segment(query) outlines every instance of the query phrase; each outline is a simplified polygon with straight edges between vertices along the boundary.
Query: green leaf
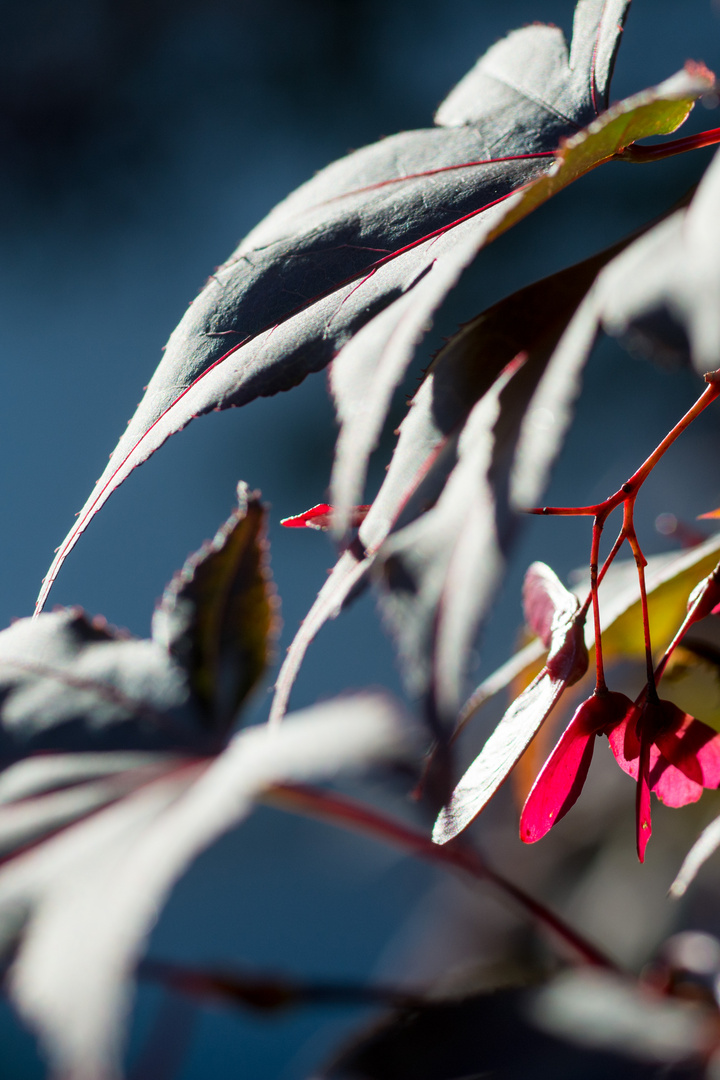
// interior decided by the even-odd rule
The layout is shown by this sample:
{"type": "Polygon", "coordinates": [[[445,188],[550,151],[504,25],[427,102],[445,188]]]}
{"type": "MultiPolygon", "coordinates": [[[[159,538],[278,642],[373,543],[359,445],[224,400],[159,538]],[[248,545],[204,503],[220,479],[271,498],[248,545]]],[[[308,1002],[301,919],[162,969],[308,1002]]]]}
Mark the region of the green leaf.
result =
{"type": "MultiPolygon", "coordinates": [[[[652,630],[653,647],[657,651],[663,650],[669,644],[685,615],[689,596],[699,580],[709,574],[717,564],[720,547],[720,535],[716,535],[696,547],[680,554],[665,555],[649,559],[646,574],[649,619],[652,630]]],[[[628,560],[611,569],[601,587],[600,595],[603,653],[608,659],[643,658],[645,650],[640,601],[634,560],[628,560]]],[[[592,628],[587,629],[593,645],[592,628]]]]}
{"type": "Polygon", "coordinates": [[[685,121],[698,97],[712,89],[715,77],[703,65],[688,63],[684,69],[655,87],[647,89],[617,103],[581,131],[563,141],[556,155],[556,164],[553,170],[526,185],[525,189],[511,200],[507,213],[488,238],[489,242],[514,225],[538,206],[586,173],[603,163],[622,155],[624,149],[640,139],[673,133],[685,121]]]}

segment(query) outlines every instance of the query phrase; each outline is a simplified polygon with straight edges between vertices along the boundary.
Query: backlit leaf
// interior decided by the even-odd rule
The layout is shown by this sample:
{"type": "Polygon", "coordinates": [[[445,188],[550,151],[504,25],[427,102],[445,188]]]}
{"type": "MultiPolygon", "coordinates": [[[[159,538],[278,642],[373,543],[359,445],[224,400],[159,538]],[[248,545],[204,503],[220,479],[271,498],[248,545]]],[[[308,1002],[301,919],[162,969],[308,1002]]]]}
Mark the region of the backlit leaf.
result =
{"type": "Polygon", "coordinates": [[[623,694],[607,692],[602,694],[594,694],[581,704],[539,774],[528,796],[521,815],[520,826],[520,838],[527,843],[537,842],[568,812],[578,798],[590,767],[596,735],[617,722],[632,706],[632,702],[623,694]]]}
{"type": "MultiPolygon", "coordinates": [[[[440,108],[435,128],[393,136],[331,165],[281,203],[245,240],[213,276],[172,335],[161,362],[136,413],[52,565],[39,600],[40,608],[64,559],[99,508],[132,470],[195,416],[289,388],[327,364],[364,326],[373,348],[363,358],[369,372],[378,367],[386,353],[395,379],[408,362],[426,321],[505,215],[505,202],[522,187],[555,166],[553,153],[563,138],[575,134],[606,108],[611,70],[629,0],[583,0],[578,4],[570,57],[559,28],[537,25],[525,27],[492,47],[440,108]]],[[[385,387],[393,381],[383,373],[379,377],[385,387]]]]}
{"type": "Polygon", "coordinates": [[[672,133],[685,121],[696,99],[714,86],[714,74],[701,64],[688,63],[684,69],[656,87],[648,89],[617,103],[588,125],[586,129],[566,139],[560,146],[554,167],[547,175],[528,187],[507,211],[507,215],[497,228],[499,233],[520,219],[541,203],[591,169],[619,154],[637,140],[652,136],[672,133]]]}
{"type": "Polygon", "coordinates": [[[449,803],[440,813],[433,832],[433,839],[439,843],[447,843],[465,829],[484,808],[506,778],[566,688],[584,675],[588,665],[588,655],[584,640],[584,620],[578,617],[580,606],[576,596],[564,588],[547,567],[540,571],[536,565],[529,570],[531,580],[530,593],[535,594],[542,586],[547,601],[553,605],[550,647],[544,668],[528,687],[511,705],[485,744],[480,754],[467,770],[455,788],[449,803]]]}
{"type": "MultiPolygon", "coordinates": [[[[429,279],[417,286],[412,297],[407,295],[378,317],[341,351],[333,365],[331,381],[341,423],[332,482],[333,499],[337,509],[339,532],[350,506],[361,498],[367,460],[379,437],[393,391],[400,382],[436,303],[433,281],[429,279]]],[[[582,130],[562,140],[552,167],[507,202],[501,219],[484,242],[489,242],[580,176],[619,153],[634,140],[672,132],[685,120],[696,98],[713,86],[713,75],[699,65],[690,65],[683,71],[657,87],[644,91],[613,106],[582,130]]]]}
{"type": "MultiPolygon", "coordinates": [[[[646,580],[650,620],[653,630],[653,639],[658,649],[664,649],[671,640],[686,612],[689,594],[695,585],[699,574],[707,574],[716,565],[720,544],[720,537],[711,537],[702,544],[684,552],[651,557],[646,568],[646,580]]],[[[615,561],[601,585],[601,622],[603,634],[603,650],[605,659],[644,658],[644,645],[636,564],[633,560],[615,561]]],[[[537,640],[528,645],[489,676],[472,694],[462,711],[461,718],[464,723],[486,702],[509,686],[514,679],[524,676],[536,666],[542,654],[542,643],[537,640]]],[[[591,655],[594,644],[594,628],[591,620],[585,626],[585,640],[591,655]]],[[[578,590],[585,594],[587,588],[578,590]]]]}

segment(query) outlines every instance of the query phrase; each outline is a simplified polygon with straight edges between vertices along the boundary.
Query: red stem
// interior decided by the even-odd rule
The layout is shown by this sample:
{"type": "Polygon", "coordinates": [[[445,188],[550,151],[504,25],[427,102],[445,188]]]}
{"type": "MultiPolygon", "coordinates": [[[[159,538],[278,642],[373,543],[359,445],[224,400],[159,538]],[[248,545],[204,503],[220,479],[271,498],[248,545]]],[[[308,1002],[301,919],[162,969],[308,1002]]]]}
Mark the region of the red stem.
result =
{"type": "Polygon", "coordinates": [[[595,638],[596,682],[596,694],[605,693],[607,689],[604,675],[598,590],[598,572],[599,546],[604,524],[604,517],[598,516],[594,520],[592,537],[590,563],[591,592],[593,611],[595,638]]]}
{"type": "Polygon", "coordinates": [[[625,502],[624,513],[623,532],[629,543],[633,553],[637,567],[641,598],[641,603],[647,675],[647,695],[650,701],[657,701],[657,694],[655,684],[653,659],[645,578],[644,572],[647,561],[642,552],[635,533],[633,517],[635,497],[634,495],[625,502]]]}
{"type": "Polygon", "coordinates": [[[695,403],[667,435],[633,475],[612,496],[600,503],[582,507],[544,507],[532,508],[526,512],[546,516],[603,516],[603,520],[618,506],[625,502],[629,496],[635,497],[640,487],[660,459],[679,436],[720,394],[720,370],[704,375],[708,386],[695,403]]]}
{"type": "Polygon", "coordinates": [[[347,827],[370,835],[383,842],[392,844],[413,855],[464,873],[478,880],[489,881],[509,896],[527,912],[567,943],[583,961],[591,965],[614,971],[620,970],[614,962],[567,924],[561,918],[489,866],[479,854],[468,846],[455,842],[444,845],[435,845],[428,837],[378,812],[373,808],[335,793],[330,793],[302,785],[278,785],[264,794],[263,801],[328,822],[339,827],[347,827]]]}
{"type": "Polygon", "coordinates": [[[602,568],[600,570],[598,577],[598,586],[601,584],[607,571],[614,560],[625,539],[625,535],[623,530],[621,530],[610,552],[606,558],[602,568]]]}
{"type": "MultiPolygon", "coordinates": [[[[601,630],[599,610],[598,586],[626,538],[633,552],[637,568],[641,599],[647,674],[647,686],[643,693],[652,703],[658,701],[656,683],[661,676],[672,652],[691,623],[695,621],[699,598],[692,608],[658,666],[654,670],[644,569],[647,563],[639,544],[634,527],[634,504],[641,486],[657,463],[679,436],[720,394],[720,369],[704,375],[707,386],[696,402],[684,415],[631,477],[609,498],[598,504],[581,507],[549,507],[533,508],[529,512],[534,514],[560,516],[594,516],[590,561],[591,591],[582,610],[584,616],[591,601],[593,606],[596,656],[596,694],[606,691],[602,653],[601,630]],[[598,565],[600,537],[606,519],[621,503],[624,507],[623,527],[599,574],[598,565]]],[[[720,128],[704,134],[720,142],[720,128]]]]}
{"type": "Polygon", "coordinates": [[[720,142],[720,127],[676,140],[651,146],[639,146],[633,143],[615,155],[616,159],[624,160],[636,163],[643,163],[652,162],[694,150],[714,145],[720,142]]]}
{"type": "Polygon", "coordinates": [[[205,1001],[213,999],[232,1006],[240,1005],[262,1011],[280,1010],[289,1006],[308,1004],[352,1005],[379,1004],[396,1008],[422,1008],[431,1000],[422,992],[409,992],[399,988],[381,985],[366,985],[349,982],[321,982],[297,981],[290,977],[240,972],[233,970],[196,968],[156,959],[146,958],[140,962],[136,972],[139,978],[160,983],[175,990],[205,1001]]]}

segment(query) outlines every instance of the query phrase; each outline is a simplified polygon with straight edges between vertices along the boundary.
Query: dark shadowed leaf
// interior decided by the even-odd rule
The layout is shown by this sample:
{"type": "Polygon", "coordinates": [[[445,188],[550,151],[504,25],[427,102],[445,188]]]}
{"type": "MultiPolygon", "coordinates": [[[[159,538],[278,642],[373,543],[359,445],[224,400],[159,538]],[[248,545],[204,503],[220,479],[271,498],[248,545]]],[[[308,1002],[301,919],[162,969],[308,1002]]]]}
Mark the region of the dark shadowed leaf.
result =
{"type": "MultiPolygon", "coordinates": [[[[139,827],[196,777],[225,743],[237,706],[262,673],[270,643],[273,601],[262,536],[264,513],[256,496],[248,500],[242,489],[241,504],[212,541],[191,557],[167,590],[155,618],[153,639],[139,642],[74,608],[19,621],[0,634],[0,862],[8,863],[3,881],[27,858],[42,876],[54,874],[42,843],[55,835],[62,844],[80,821],[113,806],[121,823],[137,804],[139,827]]],[[[31,908],[34,897],[0,903],[0,953],[11,947],[31,908]]]]}
{"type": "Polygon", "coordinates": [[[270,645],[273,605],[262,530],[264,513],[256,495],[248,501],[243,490],[239,507],[211,542],[193,556],[167,589],[153,623],[151,640],[136,640],[115,630],[102,619],[90,620],[80,609],[68,609],[18,621],[0,634],[0,763],[5,764],[39,751],[167,750],[206,753],[216,751],[224,742],[237,707],[262,673],[270,645]]]}
{"type": "MultiPolygon", "coordinates": [[[[397,636],[411,686],[417,692],[430,692],[434,708],[444,724],[453,723],[466,689],[469,650],[501,580],[510,546],[516,535],[519,517],[519,492],[540,491],[565,429],[560,415],[555,425],[532,432],[536,395],[543,393],[543,378],[553,342],[545,338],[513,360],[473,410],[459,438],[457,461],[436,504],[426,514],[388,538],[379,555],[385,593],[381,606],[397,636]],[[535,452],[534,472],[530,479],[520,468],[528,438],[533,441],[535,452]]],[[[445,446],[428,470],[426,483],[435,471],[447,472],[449,446],[445,446]]]]}
{"type": "MultiPolygon", "coordinates": [[[[570,420],[577,383],[573,372],[550,360],[559,339],[598,271],[622,245],[514,293],[465,326],[439,353],[404,422],[387,479],[372,509],[387,520],[398,513],[392,498],[402,500],[392,536],[379,548],[384,612],[397,636],[409,683],[415,692],[431,691],[444,722],[452,723],[466,691],[469,648],[493,598],[519,521],[519,510],[539,499],[570,420]]],[[[368,535],[361,527],[360,540],[368,535]]]]}
{"type": "Polygon", "coordinates": [[[579,1032],[559,1022],[556,1002],[562,993],[570,994],[570,976],[539,991],[528,989],[503,989],[459,999],[427,1001],[423,1007],[399,1011],[356,1040],[319,1074],[325,1080],[476,1080],[493,1077],[504,1080],[528,1080],[532,1077],[551,1077],[556,1080],[606,1080],[611,1076],[623,1080],[650,1080],[658,1075],[658,1064],[663,1065],[662,1076],[701,1080],[703,1069],[692,1061],[707,1048],[708,1010],[645,994],[629,981],[578,974],[574,1000],[569,1002],[568,1013],[585,1021],[579,1032]],[[591,1015],[598,1009],[598,1022],[592,1039],[591,1015]]]}
{"type": "MultiPolygon", "coordinates": [[[[549,340],[556,341],[601,268],[630,241],[625,241],[576,265],[533,284],[502,300],[465,325],[440,351],[430,368],[425,382],[414,398],[410,415],[401,426],[401,436],[395,455],[394,469],[407,473],[406,488],[447,441],[459,433],[472,407],[490,387],[505,366],[524,350],[537,349],[549,340]]],[[[353,438],[354,422],[341,430],[332,482],[333,497],[339,510],[352,504],[353,493],[361,489],[367,456],[353,438]]],[[[375,412],[381,425],[387,403],[351,384],[345,395],[353,408],[375,412]]],[[[333,368],[333,381],[337,384],[343,369],[337,361],[333,368]]],[[[358,368],[358,377],[364,377],[364,369],[358,368]]],[[[343,420],[343,406],[339,403],[340,415],[343,420]]]]}
{"type": "Polygon", "coordinates": [[[265,513],[257,495],[250,496],[243,484],[238,491],[240,505],[211,541],[190,557],[168,586],[153,619],[153,639],[162,643],[186,671],[195,703],[206,716],[206,728],[222,737],[228,730],[239,708],[265,670],[276,631],[275,597],[271,589],[265,534],[265,513]]]}
{"type": "Polygon", "coordinates": [[[409,754],[413,740],[404,719],[388,700],[377,695],[333,701],[290,718],[278,732],[263,726],[240,733],[218,757],[178,762],[107,808],[23,852],[0,869],[0,937],[7,948],[22,930],[22,940],[8,980],[11,996],[23,1017],[41,1036],[58,1075],[84,1080],[117,1077],[123,1023],[128,1007],[129,979],[146,935],[170,889],[190,861],[212,841],[247,815],[256,796],[277,783],[314,780],[409,754]]]}
{"type": "Polygon", "coordinates": [[[0,752],[3,765],[31,753],[52,750],[78,750],[201,748],[208,739],[198,724],[185,671],[156,640],[134,640],[110,627],[102,620],[92,620],[78,609],[64,609],[32,619],[21,619],[0,634],[0,752]]]}
{"type": "Polygon", "coordinates": [[[588,656],[584,638],[584,619],[578,617],[580,605],[576,595],[566,590],[548,567],[541,569],[535,564],[530,569],[530,587],[525,593],[534,603],[539,590],[545,593],[545,601],[553,606],[550,647],[544,668],[521,695],[510,706],[478,756],[465,773],[454,790],[450,801],[438,817],[432,838],[439,843],[446,843],[463,831],[482,810],[506,778],[566,688],[584,675],[588,665],[588,656]]]}
{"type": "MultiPolygon", "coordinates": [[[[382,545],[375,571],[382,575],[382,610],[395,635],[411,692],[431,695],[434,711],[447,723],[452,722],[463,693],[469,651],[482,613],[487,610],[504,571],[507,551],[516,529],[517,516],[509,500],[509,478],[518,431],[539,374],[522,356],[518,362],[511,362],[473,409],[457,441],[457,460],[436,503],[423,515],[395,533],[382,545]]],[[[430,467],[447,475],[447,449],[430,467]]]]}
{"type": "Polygon", "coordinates": [[[62,562],[95,513],[130,472],[193,418],[212,409],[232,407],[289,388],[324,366],[363,328],[363,365],[374,371],[387,351],[393,375],[379,375],[383,386],[398,378],[430,316],[493,230],[500,231],[508,199],[526,184],[556,167],[553,153],[562,139],[576,134],[606,108],[610,76],[629,0],[581,0],[577,9],[570,57],[560,29],[536,24],[517,31],[491,48],[440,107],[435,128],[396,135],[331,165],[281,203],[240,245],[228,261],[214,274],[170,338],[164,356],[137,411],[51,567],[39,602],[40,607],[62,562]]]}

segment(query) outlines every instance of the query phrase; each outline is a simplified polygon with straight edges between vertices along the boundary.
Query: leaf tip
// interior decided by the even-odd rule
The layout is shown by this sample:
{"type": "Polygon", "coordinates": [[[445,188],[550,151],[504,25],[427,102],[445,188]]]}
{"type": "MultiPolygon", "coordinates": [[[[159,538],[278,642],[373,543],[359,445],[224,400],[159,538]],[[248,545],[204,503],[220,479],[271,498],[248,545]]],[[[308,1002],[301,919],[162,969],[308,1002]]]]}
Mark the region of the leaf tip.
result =
{"type": "Polygon", "coordinates": [[[317,530],[324,530],[328,528],[330,524],[333,508],[328,504],[317,504],[301,514],[281,519],[280,523],[283,527],[290,528],[309,528],[317,530]]]}
{"type": "Polygon", "coordinates": [[[453,840],[462,830],[463,826],[458,823],[449,806],[447,806],[440,812],[433,828],[432,837],[433,843],[439,846],[443,846],[453,840]]]}
{"type": "MultiPolygon", "coordinates": [[[[309,528],[324,531],[331,527],[335,511],[333,506],[329,504],[319,504],[298,515],[282,519],[279,524],[288,528],[309,528]]],[[[370,505],[358,505],[350,508],[348,519],[349,526],[356,529],[362,523],[370,509],[370,505]]]]}
{"type": "Polygon", "coordinates": [[[668,893],[669,897],[674,900],[680,900],[685,895],[688,886],[686,881],[679,877],[672,883],[668,893]]]}

